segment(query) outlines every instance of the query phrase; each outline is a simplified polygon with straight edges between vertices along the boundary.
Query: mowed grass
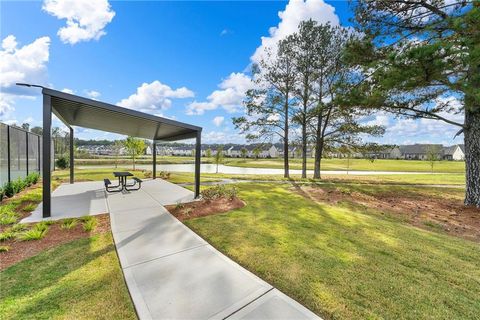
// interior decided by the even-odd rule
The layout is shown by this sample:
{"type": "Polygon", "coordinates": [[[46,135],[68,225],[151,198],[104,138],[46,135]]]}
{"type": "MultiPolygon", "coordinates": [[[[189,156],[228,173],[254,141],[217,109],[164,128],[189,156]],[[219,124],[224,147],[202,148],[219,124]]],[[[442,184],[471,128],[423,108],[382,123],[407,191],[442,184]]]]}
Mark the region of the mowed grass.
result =
{"type": "MultiPolygon", "coordinates": [[[[248,203],[246,207],[227,213],[189,220],[185,223],[217,248],[233,259],[320,315],[326,318],[345,319],[383,318],[392,319],[417,319],[421,318],[438,319],[477,319],[480,312],[480,244],[416,228],[393,218],[364,212],[357,208],[319,204],[294,192],[291,185],[266,183],[268,184],[238,184],[239,196],[248,203]]],[[[456,190],[452,190],[454,197],[459,197],[456,190]]]]}
{"type": "MultiPolygon", "coordinates": [[[[322,170],[337,170],[344,171],[348,170],[367,171],[393,171],[416,172],[431,172],[430,162],[427,161],[413,160],[378,159],[373,162],[367,159],[322,159],[322,170]]],[[[271,168],[283,168],[283,159],[279,158],[273,159],[250,159],[224,158],[224,165],[244,167],[271,168]]],[[[433,169],[434,172],[451,173],[461,173],[465,172],[465,165],[463,161],[435,161],[433,169]]],[[[301,169],[301,159],[290,159],[290,169],[301,169]]],[[[307,168],[313,170],[313,159],[307,158],[307,168]]]]}
{"type": "Polygon", "coordinates": [[[110,233],[73,241],[43,252],[38,255],[13,265],[0,273],[1,284],[0,297],[0,312],[2,319],[137,319],[124,281],[110,233]]]}

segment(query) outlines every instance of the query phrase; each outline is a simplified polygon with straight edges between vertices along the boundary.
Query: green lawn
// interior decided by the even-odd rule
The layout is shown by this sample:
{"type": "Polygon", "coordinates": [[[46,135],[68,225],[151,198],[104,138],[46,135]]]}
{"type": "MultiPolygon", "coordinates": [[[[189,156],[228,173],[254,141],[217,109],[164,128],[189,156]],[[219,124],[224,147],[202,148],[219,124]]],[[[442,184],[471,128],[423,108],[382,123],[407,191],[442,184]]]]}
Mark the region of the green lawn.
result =
{"type": "MultiPolygon", "coordinates": [[[[416,319],[420,318],[453,319],[477,319],[480,312],[480,248],[479,244],[440,233],[416,228],[405,223],[398,219],[346,205],[331,206],[317,203],[293,192],[291,185],[271,184],[239,184],[240,197],[248,203],[246,207],[228,213],[190,220],[185,223],[217,248],[233,259],[320,315],[329,318],[349,319],[356,318],[416,319]]],[[[437,195],[448,195],[450,191],[454,197],[460,197],[459,190],[440,189],[431,191],[437,195]]],[[[404,186],[413,192],[414,188],[404,186]]]]}
{"type": "MultiPolygon", "coordinates": [[[[417,172],[431,172],[430,162],[426,161],[408,160],[400,160],[378,159],[373,162],[365,159],[322,159],[322,170],[348,170],[371,171],[394,171],[417,172]]],[[[265,168],[283,168],[283,159],[250,159],[224,158],[224,164],[232,166],[265,168]]],[[[434,172],[453,173],[461,173],[465,172],[465,166],[464,162],[456,161],[435,161],[434,168],[434,172]]],[[[301,169],[301,159],[290,159],[290,169],[301,169]]],[[[313,159],[309,158],[307,165],[308,169],[313,169],[313,159]]]]}
{"type": "Polygon", "coordinates": [[[0,299],[0,312],[2,319],[137,319],[124,281],[110,233],[73,241],[43,252],[38,255],[16,264],[0,273],[1,282],[0,299]]]}

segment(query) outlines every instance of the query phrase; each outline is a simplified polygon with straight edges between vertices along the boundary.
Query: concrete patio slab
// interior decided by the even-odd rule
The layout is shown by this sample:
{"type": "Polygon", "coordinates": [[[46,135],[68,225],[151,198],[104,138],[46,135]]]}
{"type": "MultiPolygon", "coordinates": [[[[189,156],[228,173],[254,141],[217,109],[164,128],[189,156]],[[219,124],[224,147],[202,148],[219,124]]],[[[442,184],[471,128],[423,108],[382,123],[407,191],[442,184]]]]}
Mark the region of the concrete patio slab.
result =
{"type": "MultiPolygon", "coordinates": [[[[89,215],[94,215],[103,214],[108,212],[105,194],[102,182],[84,182],[72,184],[61,184],[52,194],[52,202],[51,217],[44,220],[55,220],[67,218],[78,217],[89,215]]],[[[21,220],[20,223],[38,222],[43,220],[42,213],[42,203],[40,203],[31,215],[21,220]]]]}
{"type": "Polygon", "coordinates": [[[123,213],[116,215],[111,219],[115,221],[114,237],[121,263],[124,268],[140,263],[149,261],[186,250],[205,245],[208,243],[194,233],[165,211],[163,214],[159,214],[158,210],[151,209],[140,212],[123,213]],[[120,229],[128,229],[128,217],[137,228],[122,232],[117,231],[120,229]],[[132,215],[136,215],[132,220],[132,215]]]}
{"type": "Polygon", "coordinates": [[[219,253],[210,246],[206,245],[201,247],[189,250],[128,268],[148,308],[153,319],[223,319],[237,310],[268,291],[272,287],[219,253]]]}
{"type": "Polygon", "coordinates": [[[266,320],[271,319],[283,319],[287,320],[302,319],[319,319],[316,315],[297,302],[281,292],[277,289],[273,289],[267,293],[227,318],[232,320],[247,319],[262,319],[266,320]]]}
{"type": "Polygon", "coordinates": [[[318,319],[318,317],[296,302],[222,254],[169,213],[162,205],[193,200],[193,192],[163,180],[157,179],[144,182],[140,191],[120,194],[109,194],[107,198],[112,224],[112,230],[124,276],[138,315],[140,319],[228,319],[232,317],[255,319],[318,319]]]}

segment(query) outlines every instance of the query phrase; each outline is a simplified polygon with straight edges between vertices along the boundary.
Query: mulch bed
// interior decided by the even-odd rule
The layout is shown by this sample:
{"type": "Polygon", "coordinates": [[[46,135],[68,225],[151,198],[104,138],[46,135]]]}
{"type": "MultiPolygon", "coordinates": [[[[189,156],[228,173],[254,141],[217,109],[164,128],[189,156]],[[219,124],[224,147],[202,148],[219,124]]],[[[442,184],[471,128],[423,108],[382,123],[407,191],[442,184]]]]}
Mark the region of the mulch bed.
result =
{"type": "Polygon", "coordinates": [[[300,194],[313,200],[334,204],[345,201],[362,205],[381,212],[396,215],[406,219],[408,223],[420,228],[433,230],[425,224],[432,223],[445,232],[451,235],[475,241],[480,242],[480,208],[470,207],[465,207],[461,200],[445,198],[413,196],[389,192],[380,193],[372,196],[357,192],[346,194],[338,190],[324,189],[317,187],[302,187],[301,190],[297,190],[300,194]]]}
{"type": "Polygon", "coordinates": [[[25,259],[33,256],[44,250],[81,238],[86,238],[96,234],[105,233],[110,231],[110,222],[108,214],[104,214],[100,215],[96,215],[97,220],[97,224],[95,228],[92,232],[87,232],[83,230],[83,225],[80,220],[75,227],[71,229],[61,229],[61,219],[50,226],[45,237],[39,240],[24,241],[16,240],[9,240],[0,242],[0,246],[9,246],[10,250],[6,252],[0,252],[0,271],[10,266],[25,259]]]}
{"type": "Polygon", "coordinates": [[[224,213],[229,211],[235,209],[241,208],[245,206],[245,202],[236,197],[232,199],[226,198],[220,198],[212,200],[202,200],[184,204],[180,206],[176,205],[172,205],[166,206],[166,209],[179,220],[183,221],[199,217],[202,217],[220,213],[224,213]]]}

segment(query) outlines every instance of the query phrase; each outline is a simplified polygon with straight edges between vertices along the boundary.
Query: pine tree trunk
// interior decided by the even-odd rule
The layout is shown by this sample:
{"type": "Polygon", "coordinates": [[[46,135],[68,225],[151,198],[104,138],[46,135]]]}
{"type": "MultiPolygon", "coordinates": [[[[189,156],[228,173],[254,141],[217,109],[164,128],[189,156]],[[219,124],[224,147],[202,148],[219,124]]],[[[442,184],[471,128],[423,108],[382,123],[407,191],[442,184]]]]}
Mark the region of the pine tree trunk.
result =
{"type": "Polygon", "coordinates": [[[307,176],[306,172],[307,168],[307,138],[306,125],[306,121],[304,118],[304,122],[302,125],[302,178],[306,178],[307,176]]]}
{"type": "Polygon", "coordinates": [[[316,141],[315,150],[314,171],[314,179],[320,179],[321,177],[320,171],[320,167],[322,152],[322,125],[323,121],[321,113],[318,117],[317,122],[316,141]]]}
{"type": "Polygon", "coordinates": [[[474,108],[476,107],[466,105],[465,112],[465,126],[464,133],[465,155],[466,179],[466,190],[464,204],[467,205],[480,207],[480,107],[474,108]]]}
{"type": "Polygon", "coordinates": [[[288,150],[289,146],[289,122],[288,124],[289,119],[288,114],[289,110],[288,103],[288,95],[287,93],[286,100],[284,109],[285,113],[284,132],[284,147],[283,145],[284,151],[284,178],[289,178],[289,154],[288,150]]]}

